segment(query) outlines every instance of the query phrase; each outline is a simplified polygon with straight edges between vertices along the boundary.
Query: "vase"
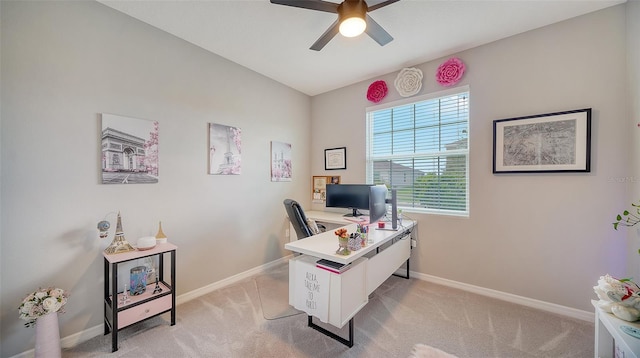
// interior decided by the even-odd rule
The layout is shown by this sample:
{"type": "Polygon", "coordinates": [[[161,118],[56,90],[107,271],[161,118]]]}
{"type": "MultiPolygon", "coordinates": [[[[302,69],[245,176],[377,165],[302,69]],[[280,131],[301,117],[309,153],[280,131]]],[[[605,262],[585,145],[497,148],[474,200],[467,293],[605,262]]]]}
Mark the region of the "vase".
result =
{"type": "Polygon", "coordinates": [[[348,247],[348,238],[345,238],[339,237],[339,247],[337,251],[336,250],[336,254],[341,255],[349,255],[350,253],[350,251],[348,247]]]}
{"type": "Polygon", "coordinates": [[[37,358],[61,358],[61,351],[58,316],[57,312],[53,313],[49,313],[36,319],[36,333],[35,356],[37,358]]]}

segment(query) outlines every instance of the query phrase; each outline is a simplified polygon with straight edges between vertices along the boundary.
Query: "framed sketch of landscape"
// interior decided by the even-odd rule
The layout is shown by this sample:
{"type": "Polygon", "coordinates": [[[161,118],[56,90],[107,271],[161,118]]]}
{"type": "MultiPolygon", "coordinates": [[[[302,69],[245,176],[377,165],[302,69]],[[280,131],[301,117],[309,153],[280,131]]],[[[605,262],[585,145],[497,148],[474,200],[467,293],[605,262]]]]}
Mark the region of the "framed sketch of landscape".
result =
{"type": "Polygon", "coordinates": [[[591,128],[591,108],[514,118],[493,120],[493,173],[561,172],[590,172],[591,128]]]}

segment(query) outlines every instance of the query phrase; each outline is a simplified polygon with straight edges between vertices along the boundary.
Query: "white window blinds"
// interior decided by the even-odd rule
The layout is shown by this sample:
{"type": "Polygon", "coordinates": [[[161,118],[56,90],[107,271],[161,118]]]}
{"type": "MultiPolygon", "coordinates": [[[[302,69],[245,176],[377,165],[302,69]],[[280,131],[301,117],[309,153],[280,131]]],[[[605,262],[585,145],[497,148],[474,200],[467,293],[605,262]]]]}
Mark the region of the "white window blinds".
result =
{"type": "Polygon", "coordinates": [[[397,189],[399,207],[412,208],[416,211],[447,213],[455,215],[468,215],[468,176],[469,92],[466,87],[462,90],[434,96],[426,96],[408,103],[404,100],[402,104],[381,107],[377,106],[367,111],[367,175],[369,183],[384,184],[391,188],[397,189]]]}

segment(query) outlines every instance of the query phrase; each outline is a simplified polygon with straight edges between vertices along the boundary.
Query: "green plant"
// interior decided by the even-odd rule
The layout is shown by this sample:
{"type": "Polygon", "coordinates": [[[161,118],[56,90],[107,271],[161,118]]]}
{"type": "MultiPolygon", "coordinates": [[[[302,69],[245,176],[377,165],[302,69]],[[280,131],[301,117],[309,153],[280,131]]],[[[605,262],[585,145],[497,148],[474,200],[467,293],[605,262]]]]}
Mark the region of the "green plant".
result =
{"type": "Polygon", "coordinates": [[[640,204],[636,204],[632,203],[632,207],[635,208],[635,213],[624,209],[623,213],[616,216],[616,220],[613,224],[615,230],[617,230],[619,225],[623,226],[632,227],[640,222],[640,204]]]}
{"type": "MultiPolygon", "coordinates": [[[[614,229],[617,230],[619,226],[632,227],[640,222],[640,203],[636,204],[632,203],[633,208],[631,213],[630,211],[624,209],[623,213],[616,216],[616,220],[613,224],[614,229]]],[[[640,254],[640,248],[637,253],[640,254]]]]}

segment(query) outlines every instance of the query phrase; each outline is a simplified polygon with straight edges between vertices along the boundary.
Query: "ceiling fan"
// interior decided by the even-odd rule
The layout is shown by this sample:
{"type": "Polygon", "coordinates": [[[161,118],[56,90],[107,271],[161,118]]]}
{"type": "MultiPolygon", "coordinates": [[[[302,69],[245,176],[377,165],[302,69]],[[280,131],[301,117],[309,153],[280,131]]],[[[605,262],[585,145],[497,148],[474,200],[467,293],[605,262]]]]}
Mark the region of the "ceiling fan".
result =
{"type": "Polygon", "coordinates": [[[394,38],[367,14],[375,10],[399,1],[400,0],[370,0],[371,6],[364,0],[345,0],[340,4],[327,1],[317,0],[270,0],[271,3],[276,4],[327,12],[338,14],[338,18],[309,49],[319,51],[339,32],[346,37],[355,37],[365,32],[374,40],[383,47],[394,38]]]}

